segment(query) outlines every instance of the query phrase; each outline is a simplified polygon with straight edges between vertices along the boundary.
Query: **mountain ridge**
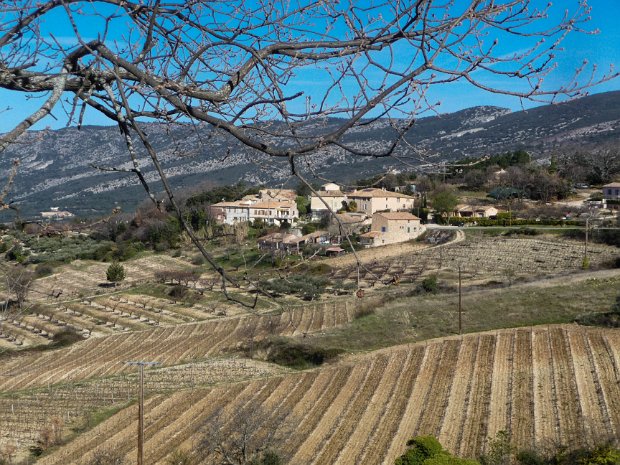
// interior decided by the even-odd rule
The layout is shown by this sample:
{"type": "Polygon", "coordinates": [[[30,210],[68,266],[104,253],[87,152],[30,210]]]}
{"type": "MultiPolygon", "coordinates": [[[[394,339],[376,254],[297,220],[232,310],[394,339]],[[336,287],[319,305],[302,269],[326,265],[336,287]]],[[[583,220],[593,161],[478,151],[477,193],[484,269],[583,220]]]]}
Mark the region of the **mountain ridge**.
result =
{"type": "MultiPolygon", "coordinates": [[[[297,166],[312,180],[328,179],[340,182],[368,176],[390,169],[404,170],[423,169],[424,165],[448,162],[467,156],[481,156],[519,149],[529,150],[535,158],[544,158],[557,151],[590,148],[620,140],[620,91],[612,91],[561,103],[514,112],[498,106],[476,106],[450,113],[419,118],[396,151],[397,159],[355,157],[336,147],[329,147],[302,160],[297,166]]],[[[107,213],[117,206],[129,211],[146,198],[134,174],[103,171],[93,167],[131,169],[132,165],[116,126],[89,126],[71,127],[55,130],[30,131],[4,153],[0,168],[6,178],[12,160],[20,159],[20,166],[10,197],[19,207],[24,217],[33,217],[54,205],[82,216],[93,216],[107,213]]],[[[272,159],[242,146],[228,134],[218,133],[203,124],[167,126],[150,123],[144,126],[173,185],[184,188],[206,184],[230,184],[242,180],[250,184],[283,184],[290,180],[290,168],[286,161],[272,159]]],[[[343,138],[343,144],[364,152],[385,150],[397,131],[391,126],[399,120],[380,119],[354,129],[343,138]]],[[[140,152],[139,164],[154,191],[160,191],[161,187],[147,154],[140,152]]],[[[301,125],[300,130],[315,134],[319,130],[329,130],[342,120],[329,118],[301,125]]],[[[265,122],[265,126],[283,124],[279,122],[265,122]]]]}

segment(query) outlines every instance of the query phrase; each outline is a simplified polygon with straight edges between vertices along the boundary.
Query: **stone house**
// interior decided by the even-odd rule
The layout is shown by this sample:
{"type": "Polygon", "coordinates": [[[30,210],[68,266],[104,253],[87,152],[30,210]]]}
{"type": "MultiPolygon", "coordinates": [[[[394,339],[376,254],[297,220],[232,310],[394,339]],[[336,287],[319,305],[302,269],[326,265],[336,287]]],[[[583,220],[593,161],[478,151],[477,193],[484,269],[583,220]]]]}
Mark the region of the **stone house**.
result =
{"type": "Polygon", "coordinates": [[[325,214],[329,213],[330,209],[335,213],[343,207],[343,202],[347,201],[347,195],[341,191],[339,186],[337,184],[329,183],[322,186],[322,190],[317,191],[317,195],[313,193],[310,197],[310,207],[313,220],[318,220],[325,214]],[[328,206],[325,205],[326,202],[328,206]]]}
{"type": "Polygon", "coordinates": [[[232,225],[238,223],[250,221],[250,206],[252,202],[248,200],[239,200],[241,201],[221,202],[211,205],[210,210],[210,214],[217,222],[232,225]]]}
{"type": "Polygon", "coordinates": [[[259,219],[269,224],[281,225],[284,221],[288,221],[289,224],[293,224],[299,217],[296,201],[260,201],[249,206],[249,217],[251,221],[259,219]]]}
{"type": "Polygon", "coordinates": [[[259,218],[269,224],[281,225],[285,220],[292,224],[299,218],[299,214],[295,200],[261,200],[257,198],[244,198],[243,200],[228,202],[221,202],[211,205],[210,210],[211,214],[217,222],[231,225],[242,222],[253,221],[259,218]]]}
{"type": "Polygon", "coordinates": [[[381,212],[373,214],[371,230],[367,233],[361,235],[360,240],[362,244],[370,247],[398,243],[414,239],[424,233],[426,229],[420,222],[419,218],[407,212],[381,212]]]}
{"type": "Polygon", "coordinates": [[[492,218],[496,217],[500,210],[492,206],[482,206],[462,205],[458,205],[452,213],[452,217],[473,218],[492,218]]]}
{"type": "Polygon", "coordinates": [[[349,201],[355,201],[357,208],[357,212],[364,213],[369,216],[371,216],[380,211],[390,211],[394,212],[411,210],[414,205],[414,197],[400,193],[377,188],[368,188],[357,190],[347,195],[349,201]]]}
{"type": "Polygon", "coordinates": [[[603,201],[606,207],[612,210],[616,210],[620,209],[620,182],[615,182],[603,186],[603,201]]]}
{"type": "Polygon", "coordinates": [[[603,186],[603,198],[606,200],[620,200],[620,182],[615,182],[603,186]]]}

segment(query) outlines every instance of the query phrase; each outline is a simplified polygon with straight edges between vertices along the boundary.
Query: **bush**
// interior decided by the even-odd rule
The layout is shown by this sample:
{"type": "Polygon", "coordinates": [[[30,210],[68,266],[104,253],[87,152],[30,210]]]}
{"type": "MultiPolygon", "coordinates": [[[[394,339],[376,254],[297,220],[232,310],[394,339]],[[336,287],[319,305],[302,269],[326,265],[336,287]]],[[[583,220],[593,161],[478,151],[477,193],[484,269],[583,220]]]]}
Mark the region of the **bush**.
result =
{"type": "Polygon", "coordinates": [[[10,261],[15,261],[19,263],[23,263],[26,259],[30,253],[23,249],[21,245],[17,244],[10,249],[5,255],[5,258],[10,261]]]}
{"type": "Polygon", "coordinates": [[[201,255],[197,255],[193,257],[191,261],[192,264],[198,266],[205,264],[205,258],[201,255]]]}
{"type": "Polygon", "coordinates": [[[439,288],[438,284],[437,277],[436,275],[432,275],[427,277],[421,282],[420,286],[420,290],[429,293],[434,293],[438,292],[439,288]]]}
{"type": "Polygon", "coordinates": [[[186,297],[190,290],[186,287],[181,285],[176,285],[172,287],[168,293],[169,296],[171,297],[175,300],[181,300],[185,297],[186,297]]]}
{"type": "Polygon", "coordinates": [[[311,345],[301,343],[285,338],[272,338],[260,342],[256,348],[266,351],[266,360],[270,362],[289,367],[299,369],[303,369],[311,367],[319,366],[333,359],[343,352],[343,349],[315,347],[311,345]]]}
{"type": "Polygon", "coordinates": [[[83,337],[79,333],[72,329],[67,329],[62,331],[55,334],[52,339],[52,345],[55,347],[66,347],[83,340],[83,337]]]}
{"type": "Polygon", "coordinates": [[[84,462],[87,465],[126,465],[127,463],[125,459],[124,454],[121,450],[112,448],[101,448],[96,450],[88,461],[84,462]]]}
{"type": "Polygon", "coordinates": [[[191,306],[196,303],[200,300],[200,296],[197,293],[193,292],[187,287],[183,285],[174,285],[167,294],[176,302],[180,301],[184,304],[191,306]]]}
{"type": "Polygon", "coordinates": [[[52,275],[54,273],[54,269],[52,265],[48,263],[42,263],[37,265],[34,272],[35,278],[40,278],[52,275]]]}
{"type": "Polygon", "coordinates": [[[611,443],[603,443],[590,448],[581,448],[570,450],[564,447],[558,447],[557,450],[549,454],[543,454],[537,451],[528,450],[520,451],[516,454],[516,460],[519,465],[573,465],[577,464],[582,465],[618,465],[620,462],[620,450],[611,443]]]}
{"type": "Polygon", "coordinates": [[[363,307],[356,309],[354,315],[354,319],[361,319],[361,318],[375,314],[375,309],[376,308],[363,306],[363,307]]]}
{"type": "Polygon", "coordinates": [[[588,257],[584,257],[582,261],[582,269],[586,270],[590,268],[590,260],[588,257]]]}
{"type": "Polygon", "coordinates": [[[262,280],[260,283],[261,288],[275,296],[286,294],[298,296],[304,300],[315,300],[325,291],[325,287],[328,283],[328,279],[320,276],[300,275],[296,275],[283,279],[262,280]]]}
{"type": "Polygon", "coordinates": [[[106,274],[107,279],[109,282],[116,283],[123,281],[125,278],[125,270],[123,266],[116,262],[113,262],[108,268],[106,274]]]}
{"type": "Polygon", "coordinates": [[[280,457],[275,451],[267,450],[260,455],[260,457],[253,459],[249,462],[249,465],[283,465],[284,463],[280,457]]]}
{"type": "Polygon", "coordinates": [[[408,450],[395,461],[395,465],[479,465],[478,461],[458,458],[453,456],[443,449],[443,447],[437,439],[431,436],[419,436],[411,439],[407,442],[408,450]]]}

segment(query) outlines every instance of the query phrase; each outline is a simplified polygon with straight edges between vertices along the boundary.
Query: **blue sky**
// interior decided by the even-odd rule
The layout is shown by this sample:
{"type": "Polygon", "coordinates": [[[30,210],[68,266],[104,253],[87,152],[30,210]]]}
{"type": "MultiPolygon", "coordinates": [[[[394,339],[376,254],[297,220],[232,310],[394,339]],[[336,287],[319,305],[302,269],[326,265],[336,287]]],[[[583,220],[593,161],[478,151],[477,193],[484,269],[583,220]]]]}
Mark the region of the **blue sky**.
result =
{"type": "MultiPolygon", "coordinates": [[[[620,28],[617,23],[620,16],[620,0],[589,0],[592,12],[588,29],[599,29],[600,33],[596,35],[572,34],[562,43],[565,51],[557,54],[558,67],[548,78],[545,83],[548,88],[556,87],[570,80],[575,69],[587,60],[591,63],[596,63],[601,73],[608,70],[610,65],[614,65],[616,70],[620,71],[620,28]]],[[[477,105],[495,105],[517,110],[530,107],[538,104],[523,102],[513,97],[487,93],[462,82],[434,87],[429,95],[433,102],[441,102],[439,112],[451,112],[477,105]]],[[[0,115],[0,133],[10,130],[16,122],[24,118],[41,104],[43,96],[27,95],[0,91],[0,115]]],[[[47,127],[58,128],[66,126],[66,115],[58,108],[54,113],[57,118],[49,117],[35,126],[36,130],[47,127]]],[[[620,89],[620,78],[591,88],[589,93],[596,93],[620,89]]],[[[52,33],[64,40],[63,30],[67,32],[67,25],[57,21],[43,29],[45,33],[52,33]]],[[[506,53],[523,49],[523,42],[512,39],[501,44],[506,53]]],[[[90,124],[110,124],[103,118],[91,112],[86,122],[90,124]]],[[[308,72],[308,88],[302,90],[311,91],[311,85],[321,81],[321,77],[308,72]]],[[[560,2],[575,4],[578,0],[556,0],[560,2]]],[[[541,0],[540,4],[544,6],[547,2],[541,0]]]]}

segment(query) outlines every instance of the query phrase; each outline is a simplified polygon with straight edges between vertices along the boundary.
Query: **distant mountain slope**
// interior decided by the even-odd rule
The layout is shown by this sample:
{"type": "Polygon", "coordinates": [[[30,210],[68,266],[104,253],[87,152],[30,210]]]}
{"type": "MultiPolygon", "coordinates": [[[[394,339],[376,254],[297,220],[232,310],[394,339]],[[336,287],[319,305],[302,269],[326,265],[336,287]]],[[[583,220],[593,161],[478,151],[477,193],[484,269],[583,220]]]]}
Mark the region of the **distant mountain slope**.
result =
{"type": "MultiPolygon", "coordinates": [[[[593,95],[565,103],[516,112],[492,106],[475,107],[449,114],[418,119],[398,151],[399,158],[406,161],[407,167],[395,159],[355,158],[340,149],[330,148],[309,158],[310,168],[300,162],[301,169],[311,175],[320,175],[337,181],[367,176],[392,167],[403,170],[426,163],[454,160],[464,156],[492,154],[522,147],[540,158],[551,151],[574,146],[594,146],[620,140],[620,91],[593,95]]],[[[4,179],[12,159],[19,158],[21,162],[12,197],[19,205],[24,216],[32,216],[55,205],[80,215],[96,215],[109,212],[116,204],[131,210],[145,197],[134,175],[100,171],[92,166],[131,168],[125,147],[116,127],[87,127],[29,133],[5,153],[0,164],[4,179]]],[[[147,129],[173,183],[180,187],[196,186],[204,183],[225,184],[243,180],[253,184],[285,182],[290,175],[288,166],[279,160],[268,159],[241,146],[229,136],[214,132],[206,126],[178,126],[172,129],[159,125],[150,124],[147,129]]],[[[356,129],[345,137],[345,143],[357,149],[385,149],[395,133],[388,120],[380,120],[356,129]]],[[[147,157],[142,153],[140,164],[154,190],[161,190],[147,157]]],[[[335,118],[307,124],[302,130],[311,134],[338,124],[335,118]]]]}

